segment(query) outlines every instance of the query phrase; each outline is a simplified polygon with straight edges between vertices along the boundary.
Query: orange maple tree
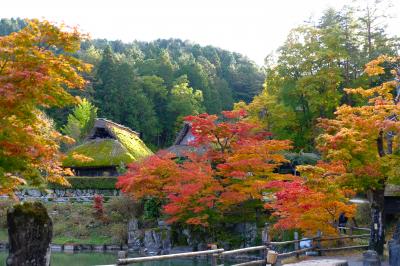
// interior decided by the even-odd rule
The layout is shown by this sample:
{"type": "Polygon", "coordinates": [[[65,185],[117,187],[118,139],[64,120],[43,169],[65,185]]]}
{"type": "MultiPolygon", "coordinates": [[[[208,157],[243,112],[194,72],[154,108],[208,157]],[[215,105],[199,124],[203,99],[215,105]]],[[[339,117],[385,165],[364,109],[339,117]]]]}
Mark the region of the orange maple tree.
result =
{"type": "Polygon", "coordinates": [[[360,192],[365,192],[370,200],[372,217],[370,247],[382,255],[385,238],[384,190],[387,184],[399,182],[400,143],[399,139],[400,123],[399,119],[400,111],[399,99],[400,95],[400,71],[397,66],[400,61],[398,57],[381,56],[366,65],[365,72],[369,75],[371,84],[380,84],[367,89],[359,88],[346,90],[347,94],[355,95],[360,103],[354,106],[343,105],[339,107],[335,113],[335,119],[320,119],[320,126],[324,132],[318,137],[318,147],[325,159],[331,162],[341,164],[345,170],[337,179],[343,187],[350,188],[360,192]],[[384,82],[383,74],[390,75],[390,73],[395,76],[390,81],[384,82]]]}
{"type": "Polygon", "coordinates": [[[194,140],[191,145],[198,148],[197,152],[187,152],[185,160],[173,160],[176,155],[169,153],[161,152],[140,162],[133,163],[126,174],[120,177],[117,186],[138,199],[153,197],[160,199],[163,203],[163,210],[172,224],[177,222],[195,225],[207,226],[215,221],[231,208],[249,200],[257,201],[262,207],[263,193],[267,190],[266,185],[272,180],[286,179],[285,175],[280,174],[275,171],[279,165],[286,161],[282,152],[290,148],[290,142],[284,141],[267,139],[268,134],[263,131],[257,124],[250,123],[244,120],[246,114],[243,110],[223,112],[221,119],[214,115],[204,114],[186,117],[186,121],[191,124],[194,140]]]}
{"type": "Polygon", "coordinates": [[[269,185],[275,192],[272,196],[271,201],[265,204],[265,207],[273,209],[273,215],[279,217],[278,221],[273,225],[277,229],[299,229],[308,235],[313,235],[319,230],[326,235],[333,235],[338,233],[337,226],[337,221],[340,214],[344,213],[346,217],[351,218],[355,215],[355,206],[348,203],[349,197],[353,194],[352,190],[344,189],[339,181],[340,173],[346,172],[341,164],[331,164],[320,162],[315,166],[308,165],[302,166],[298,166],[297,169],[302,175],[294,177],[290,180],[280,181],[272,181],[269,185]]]}
{"type": "Polygon", "coordinates": [[[32,185],[39,185],[51,181],[65,184],[66,180],[62,176],[63,172],[60,161],[62,157],[58,149],[60,141],[68,140],[55,130],[51,122],[41,110],[51,107],[61,107],[78,101],[66,89],[83,88],[87,82],[80,76],[80,72],[89,71],[90,67],[71,55],[80,48],[80,41],[83,36],[74,28],[58,27],[46,21],[28,20],[28,25],[20,31],[0,37],[0,188],[0,194],[11,193],[17,185],[28,182],[32,185]]]}

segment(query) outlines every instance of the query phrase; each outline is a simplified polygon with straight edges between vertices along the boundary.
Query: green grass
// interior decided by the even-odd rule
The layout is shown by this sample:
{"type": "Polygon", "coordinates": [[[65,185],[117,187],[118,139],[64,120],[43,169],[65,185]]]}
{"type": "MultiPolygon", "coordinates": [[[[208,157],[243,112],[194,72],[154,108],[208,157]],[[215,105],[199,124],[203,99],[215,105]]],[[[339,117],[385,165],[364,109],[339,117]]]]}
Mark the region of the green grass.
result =
{"type": "MultiPolygon", "coordinates": [[[[52,243],[57,244],[87,244],[98,245],[109,244],[113,244],[113,242],[111,236],[104,236],[91,234],[90,236],[82,238],[73,237],[61,236],[56,236],[52,239],[52,243]]],[[[0,241],[8,241],[8,234],[6,229],[1,228],[0,231],[0,241]]]]}
{"type": "Polygon", "coordinates": [[[52,239],[52,243],[57,244],[85,244],[98,245],[109,244],[113,244],[112,238],[109,236],[96,236],[94,235],[89,237],[83,238],[69,237],[63,236],[59,236],[55,237],[52,239]]]}
{"type": "Polygon", "coordinates": [[[1,228],[0,229],[0,241],[8,241],[8,234],[7,229],[1,228]]]}

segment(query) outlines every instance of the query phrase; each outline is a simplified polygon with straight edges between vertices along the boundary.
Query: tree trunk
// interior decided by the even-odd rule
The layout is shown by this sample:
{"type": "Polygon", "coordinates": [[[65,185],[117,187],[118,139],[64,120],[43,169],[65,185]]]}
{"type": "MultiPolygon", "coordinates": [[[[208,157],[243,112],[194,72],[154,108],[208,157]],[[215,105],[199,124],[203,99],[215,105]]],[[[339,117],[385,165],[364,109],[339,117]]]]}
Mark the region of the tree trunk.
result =
{"type": "Polygon", "coordinates": [[[370,192],[369,195],[371,207],[371,233],[369,245],[369,250],[375,250],[379,255],[383,255],[385,239],[385,230],[384,225],[385,227],[384,203],[384,189],[375,190],[370,192]]]}
{"type": "Polygon", "coordinates": [[[6,262],[7,266],[50,266],[50,244],[52,236],[52,222],[45,207],[40,202],[26,202],[24,203],[15,205],[10,209],[8,210],[7,217],[10,249],[9,250],[9,255],[6,262]]]}
{"type": "Polygon", "coordinates": [[[383,130],[380,130],[377,140],[377,145],[378,153],[380,157],[384,157],[385,156],[384,143],[384,135],[383,130]]]}

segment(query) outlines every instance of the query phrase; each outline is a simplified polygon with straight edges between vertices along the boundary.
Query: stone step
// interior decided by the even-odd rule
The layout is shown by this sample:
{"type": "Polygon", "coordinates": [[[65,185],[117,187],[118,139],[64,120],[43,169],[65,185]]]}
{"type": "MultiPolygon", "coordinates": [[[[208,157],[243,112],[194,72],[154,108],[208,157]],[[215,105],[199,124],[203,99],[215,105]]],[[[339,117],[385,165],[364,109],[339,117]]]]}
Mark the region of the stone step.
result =
{"type": "Polygon", "coordinates": [[[285,266],[349,266],[348,262],[346,260],[332,259],[322,259],[318,260],[308,260],[296,263],[289,264],[285,264],[285,266]]]}

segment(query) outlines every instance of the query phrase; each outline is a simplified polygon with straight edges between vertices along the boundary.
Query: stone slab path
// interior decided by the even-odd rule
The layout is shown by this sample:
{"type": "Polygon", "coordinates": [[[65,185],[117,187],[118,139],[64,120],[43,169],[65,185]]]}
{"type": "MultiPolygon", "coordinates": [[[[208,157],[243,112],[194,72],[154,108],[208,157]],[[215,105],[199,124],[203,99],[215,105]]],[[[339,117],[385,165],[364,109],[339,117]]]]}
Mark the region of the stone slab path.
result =
{"type": "MultiPolygon", "coordinates": [[[[335,261],[335,260],[339,262],[342,261],[347,261],[348,266],[363,266],[362,255],[358,255],[356,256],[341,256],[329,257],[313,258],[310,260],[303,261],[299,263],[295,264],[283,264],[286,266],[304,266],[308,265],[312,266],[316,265],[323,266],[321,265],[328,266],[342,266],[347,265],[345,264],[329,264],[329,261],[335,261]],[[315,264],[310,264],[310,263],[314,263],[315,264]]],[[[385,261],[381,263],[381,266],[389,266],[389,263],[385,261]]]]}
{"type": "Polygon", "coordinates": [[[349,266],[347,260],[337,259],[318,259],[314,260],[308,260],[296,263],[290,264],[285,264],[285,266],[328,266],[349,266]]]}

